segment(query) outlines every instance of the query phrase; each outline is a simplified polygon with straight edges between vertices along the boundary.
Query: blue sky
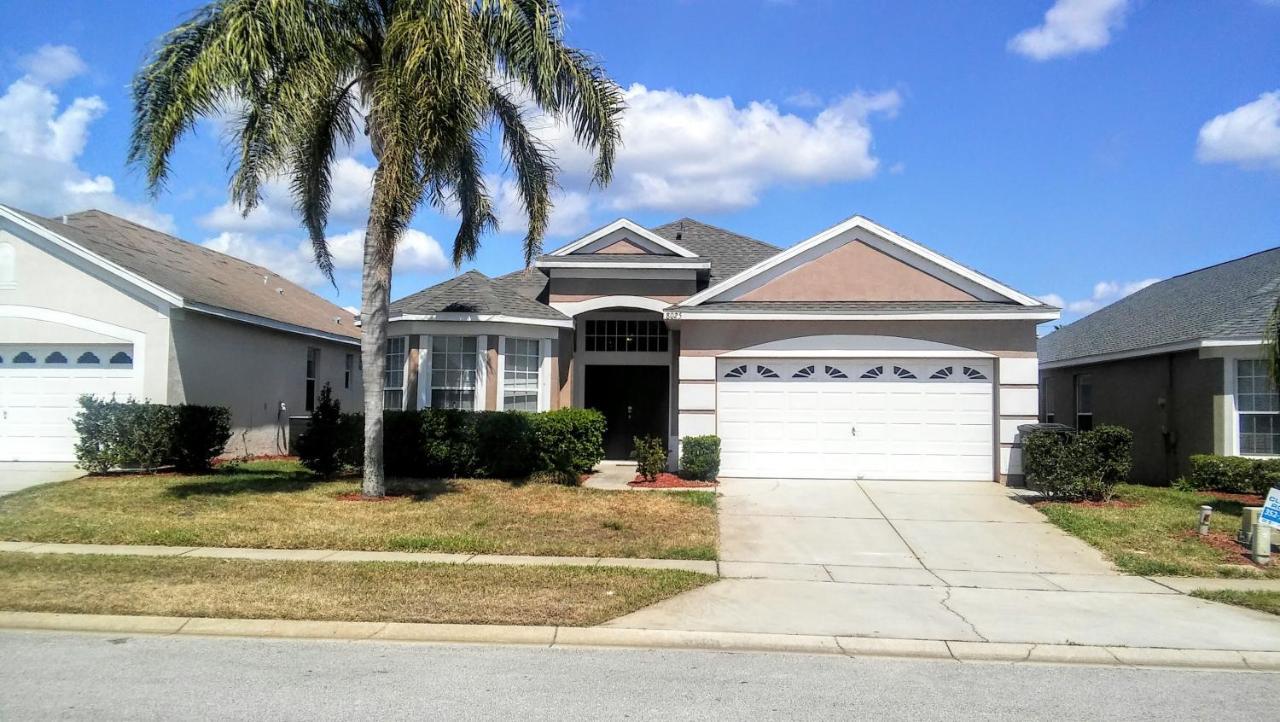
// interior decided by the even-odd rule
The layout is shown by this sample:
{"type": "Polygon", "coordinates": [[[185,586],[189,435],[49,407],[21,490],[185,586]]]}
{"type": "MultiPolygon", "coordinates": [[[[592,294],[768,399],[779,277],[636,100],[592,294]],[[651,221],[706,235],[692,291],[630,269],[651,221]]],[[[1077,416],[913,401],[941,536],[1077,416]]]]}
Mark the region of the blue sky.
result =
{"type": "MultiPolygon", "coordinates": [[[[1064,303],[1068,321],[1147,282],[1277,245],[1280,202],[1280,2],[1263,0],[1051,0],[886,3],[845,0],[595,0],[565,3],[570,43],[596,53],[629,96],[616,184],[602,193],[585,184],[584,161],[550,119],[540,126],[565,167],[548,249],[622,215],[649,226],[687,215],[786,247],[858,212],[1029,293],[1064,303]]],[[[0,202],[51,215],[94,206],[122,213],[276,269],[344,305],[358,305],[358,255],[371,157],[356,147],[339,170],[340,193],[331,232],[341,266],[335,291],[308,265],[287,196],[277,192],[247,221],[226,206],[226,162],[216,126],[206,123],[180,147],[169,191],[152,201],[124,160],[130,124],[128,83],[152,41],[187,14],[197,2],[45,2],[9,4],[0,45],[0,202]]],[[[400,252],[392,296],[402,296],[453,274],[445,262],[455,220],[427,209],[419,215],[400,252]]],[[[474,266],[493,276],[519,267],[520,213],[494,162],[493,189],[508,230],[488,237],[474,266]]]]}

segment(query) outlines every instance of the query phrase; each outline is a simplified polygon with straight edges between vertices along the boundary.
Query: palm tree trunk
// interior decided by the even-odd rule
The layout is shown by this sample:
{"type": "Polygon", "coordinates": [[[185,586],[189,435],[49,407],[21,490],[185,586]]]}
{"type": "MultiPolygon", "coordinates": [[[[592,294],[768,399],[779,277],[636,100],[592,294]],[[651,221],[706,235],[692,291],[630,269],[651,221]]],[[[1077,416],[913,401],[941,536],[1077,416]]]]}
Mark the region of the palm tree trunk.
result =
{"type": "Polygon", "coordinates": [[[388,309],[392,264],[391,258],[377,251],[385,228],[371,214],[365,235],[362,273],[361,346],[363,368],[364,424],[364,455],[362,492],[365,497],[381,497],[385,495],[384,454],[384,375],[386,359],[388,309]]]}

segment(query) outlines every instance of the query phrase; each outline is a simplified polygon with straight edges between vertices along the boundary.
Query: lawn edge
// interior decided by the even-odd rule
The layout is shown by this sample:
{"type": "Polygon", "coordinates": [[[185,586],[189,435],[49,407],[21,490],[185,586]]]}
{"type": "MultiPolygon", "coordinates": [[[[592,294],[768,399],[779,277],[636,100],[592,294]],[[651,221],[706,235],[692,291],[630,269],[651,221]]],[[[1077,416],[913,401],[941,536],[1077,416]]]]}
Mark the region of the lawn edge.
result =
{"type": "Polygon", "coordinates": [[[967,663],[980,662],[1234,670],[1280,672],[1280,652],[997,643],[885,638],[588,627],[350,622],[310,620],[246,619],[111,615],[0,611],[0,629],[10,630],[210,637],[237,637],[456,644],[470,644],[597,648],[629,648],[737,652],[775,652],[860,657],[879,657],[944,660],[967,663]]]}

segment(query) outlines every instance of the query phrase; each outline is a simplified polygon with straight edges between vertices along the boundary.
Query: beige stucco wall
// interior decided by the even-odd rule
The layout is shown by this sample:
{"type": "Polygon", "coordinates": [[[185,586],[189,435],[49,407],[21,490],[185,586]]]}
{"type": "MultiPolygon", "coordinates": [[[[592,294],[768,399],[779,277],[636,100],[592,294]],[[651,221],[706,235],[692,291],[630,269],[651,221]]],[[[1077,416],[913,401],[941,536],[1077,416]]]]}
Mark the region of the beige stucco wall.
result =
{"type": "Polygon", "coordinates": [[[604,296],[620,295],[649,297],[672,302],[681,300],[697,292],[697,285],[695,280],[669,279],[610,279],[558,278],[554,276],[549,281],[550,302],[555,303],[581,301],[604,296]]]}
{"type": "Polygon", "coordinates": [[[24,334],[37,333],[42,343],[97,343],[96,336],[114,340],[110,334],[86,331],[68,323],[15,321],[30,308],[56,312],[121,327],[141,336],[145,348],[142,361],[141,393],[148,400],[161,403],[169,402],[167,379],[170,360],[168,337],[169,325],[168,304],[98,270],[90,271],[88,263],[0,219],[0,243],[9,243],[14,249],[15,279],[13,288],[0,288],[0,307],[22,307],[0,313],[0,343],[19,343],[32,341],[24,334]]]}
{"type": "Polygon", "coordinates": [[[288,417],[306,414],[306,364],[308,347],[321,349],[316,379],[316,395],[327,382],[344,411],[358,411],[362,403],[358,347],[217,318],[196,312],[175,312],[172,325],[175,364],[171,367],[170,384],[175,393],[170,402],[228,406],[232,413],[233,436],[225,452],[230,455],[285,453],[288,417]],[[345,356],[352,353],[354,366],[350,387],[344,387],[345,356]]]}
{"type": "Polygon", "coordinates": [[[965,301],[974,300],[973,296],[860,241],[854,241],[790,270],[741,296],[743,301],[865,301],[878,300],[965,301]]]}
{"type": "MultiPolygon", "coordinates": [[[[1093,387],[1093,425],[1113,424],[1129,428],[1134,434],[1132,480],[1149,484],[1167,484],[1189,472],[1189,457],[1194,454],[1220,453],[1215,437],[1215,399],[1223,394],[1223,360],[1219,358],[1200,359],[1197,350],[1120,360],[1105,363],[1041,370],[1041,385],[1047,396],[1051,394],[1055,421],[1074,426],[1076,422],[1076,378],[1084,373],[1090,375],[1093,387]]],[[[1046,397],[1044,409],[1050,405],[1046,397]]]]}

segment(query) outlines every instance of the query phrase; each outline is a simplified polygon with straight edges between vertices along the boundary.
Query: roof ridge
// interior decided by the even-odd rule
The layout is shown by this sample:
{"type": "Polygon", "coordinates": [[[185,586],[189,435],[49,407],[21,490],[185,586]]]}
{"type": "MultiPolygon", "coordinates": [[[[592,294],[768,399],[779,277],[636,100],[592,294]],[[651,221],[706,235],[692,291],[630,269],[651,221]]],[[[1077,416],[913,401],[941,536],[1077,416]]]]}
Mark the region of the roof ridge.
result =
{"type": "Polygon", "coordinates": [[[688,216],[684,216],[678,219],[652,227],[649,230],[667,226],[685,221],[688,221],[703,226],[747,240],[781,251],[782,248],[771,243],[714,224],[708,223],[688,216]]]}
{"type": "Polygon", "coordinates": [[[1158,282],[1159,283],[1196,274],[1205,271],[1246,260],[1257,256],[1276,251],[1280,251],[1280,246],[1273,246],[1273,247],[1257,251],[1235,258],[1222,261],[1206,266],[1170,276],[1158,282]]]}

